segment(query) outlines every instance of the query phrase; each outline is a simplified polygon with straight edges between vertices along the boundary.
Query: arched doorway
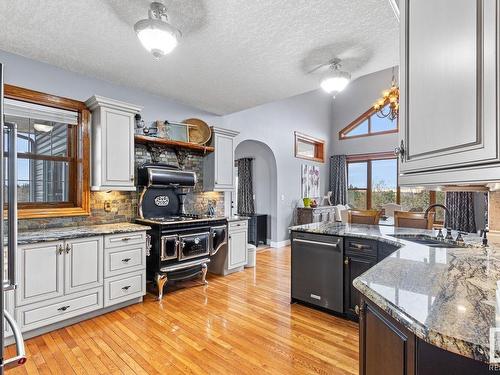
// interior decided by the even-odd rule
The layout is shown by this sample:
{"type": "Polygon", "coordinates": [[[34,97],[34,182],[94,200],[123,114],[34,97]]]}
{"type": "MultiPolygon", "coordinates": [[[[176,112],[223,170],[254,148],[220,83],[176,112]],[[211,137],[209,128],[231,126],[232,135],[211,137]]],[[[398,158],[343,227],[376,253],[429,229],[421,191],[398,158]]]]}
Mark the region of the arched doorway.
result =
{"type": "MultiPolygon", "coordinates": [[[[264,214],[268,215],[268,223],[267,236],[270,241],[277,241],[278,234],[277,225],[277,208],[278,204],[277,183],[277,167],[275,155],[269,146],[260,141],[252,140],[244,140],[238,144],[235,150],[235,159],[246,158],[252,158],[253,189],[255,212],[259,214],[264,214]]],[[[233,197],[233,201],[236,202],[237,197],[233,197]]]]}

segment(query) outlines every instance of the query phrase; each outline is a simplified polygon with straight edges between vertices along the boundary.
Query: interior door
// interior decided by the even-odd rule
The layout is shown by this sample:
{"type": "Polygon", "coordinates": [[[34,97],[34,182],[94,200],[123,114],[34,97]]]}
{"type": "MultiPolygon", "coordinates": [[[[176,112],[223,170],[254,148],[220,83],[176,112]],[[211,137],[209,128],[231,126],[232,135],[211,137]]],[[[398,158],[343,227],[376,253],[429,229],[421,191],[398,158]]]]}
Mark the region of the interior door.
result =
{"type": "Polygon", "coordinates": [[[100,286],[103,284],[103,247],[102,236],[94,237],[66,240],[64,249],[65,255],[65,293],[68,294],[100,286]]]}
{"type": "Polygon", "coordinates": [[[497,95],[496,84],[498,80],[496,62],[498,53],[496,41],[499,4],[493,0],[403,0],[401,4],[401,22],[400,119],[400,141],[404,150],[400,171],[406,173],[458,167],[499,161],[499,137],[497,115],[497,95]]]}

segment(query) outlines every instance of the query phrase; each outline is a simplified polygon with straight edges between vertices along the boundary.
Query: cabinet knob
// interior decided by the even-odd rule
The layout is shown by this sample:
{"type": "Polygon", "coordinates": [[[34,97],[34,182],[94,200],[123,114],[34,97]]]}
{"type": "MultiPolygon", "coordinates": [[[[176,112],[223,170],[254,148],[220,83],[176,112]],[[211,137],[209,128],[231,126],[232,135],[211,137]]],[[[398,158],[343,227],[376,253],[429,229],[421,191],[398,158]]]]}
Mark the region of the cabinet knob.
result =
{"type": "Polygon", "coordinates": [[[57,249],[57,250],[60,256],[61,255],[62,255],[64,251],[63,245],[59,245],[57,249]]]}
{"type": "Polygon", "coordinates": [[[344,260],[344,264],[347,265],[349,264],[349,259],[347,256],[344,260]]]}

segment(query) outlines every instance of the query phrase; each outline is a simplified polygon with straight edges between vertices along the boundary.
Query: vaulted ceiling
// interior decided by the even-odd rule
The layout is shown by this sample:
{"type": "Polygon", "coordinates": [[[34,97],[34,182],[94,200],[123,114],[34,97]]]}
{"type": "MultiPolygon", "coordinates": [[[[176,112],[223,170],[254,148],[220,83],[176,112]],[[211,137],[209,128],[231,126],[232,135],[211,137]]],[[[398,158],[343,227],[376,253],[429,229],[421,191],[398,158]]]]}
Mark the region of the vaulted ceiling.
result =
{"type": "Polygon", "coordinates": [[[169,12],[170,22],[182,31],[183,36],[178,47],[170,54],[157,61],[141,46],[133,29],[134,22],[147,17],[148,0],[26,0],[20,1],[0,0],[0,49],[118,84],[141,89],[177,100],[217,114],[226,114],[316,89],[325,68],[309,73],[317,66],[337,56],[344,60],[343,69],[349,71],[356,77],[398,64],[398,25],[388,0],[164,0],[169,12]]]}

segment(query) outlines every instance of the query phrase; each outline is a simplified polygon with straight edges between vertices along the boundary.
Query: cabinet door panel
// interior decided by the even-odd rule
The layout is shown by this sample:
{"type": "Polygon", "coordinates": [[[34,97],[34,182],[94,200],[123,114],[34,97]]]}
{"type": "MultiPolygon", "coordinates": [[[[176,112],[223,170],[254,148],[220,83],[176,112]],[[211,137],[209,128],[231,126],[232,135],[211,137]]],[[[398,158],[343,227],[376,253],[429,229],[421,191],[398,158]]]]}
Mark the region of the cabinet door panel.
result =
{"type": "Polygon", "coordinates": [[[401,87],[400,135],[405,147],[405,160],[400,166],[400,171],[406,173],[481,164],[499,161],[496,82],[497,78],[496,59],[498,53],[495,36],[498,19],[498,6],[495,1],[483,0],[476,1],[462,0],[403,0],[401,4],[402,20],[400,89],[401,87]]]}
{"type": "Polygon", "coordinates": [[[367,375],[388,374],[386,375],[414,374],[414,337],[406,333],[390,320],[373,308],[368,304],[363,303],[360,313],[360,374],[367,375]]]}
{"type": "Polygon", "coordinates": [[[19,286],[16,292],[16,306],[23,305],[48,299],[58,297],[63,295],[63,281],[64,255],[58,250],[63,246],[63,242],[58,241],[31,245],[25,245],[18,247],[19,255],[16,261],[16,270],[19,277],[19,286]]]}
{"type": "Polygon", "coordinates": [[[215,164],[215,186],[222,187],[233,187],[234,181],[233,182],[234,166],[233,142],[233,138],[228,136],[218,135],[215,141],[215,155],[216,159],[215,164]]]}
{"type": "Polygon", "coordinates": [[[133,115],[126,113],[109,109],[104,109],[103,120],[105,123],[104,132],[105,142],[103,142],[103,148],[102,152],[105,157],[105,162],[103,170],[104,176],[103,175],[104,184],[112,186],[133,185],[134,171],[134,145],[133,122],[133,115]]]}
{"type": "Polygon", "coordinates": [[[71,293],[101,286],[103,282],[103,245],[102,236],[94,237],[71,240],[66,241],[65,252],[65,294],[71,293]]]}
{"type": "Polygon", "coordinates": [[[237,231],[235,232],[230,232],[229,236],[228,249],[228,269],[231,269],[243,266],[247,263],[247,231],[237,231]]]}
{"type": "Polygon", "coordinates": [[[353,315],[356,314],[356,306],[359,306],[360,295],[357,289],[353,285],[353,280],[365,272],[377,263],[375,259],[358,257],[346,256],[344,259],[344,311],[349,314],[353,315]]]}

